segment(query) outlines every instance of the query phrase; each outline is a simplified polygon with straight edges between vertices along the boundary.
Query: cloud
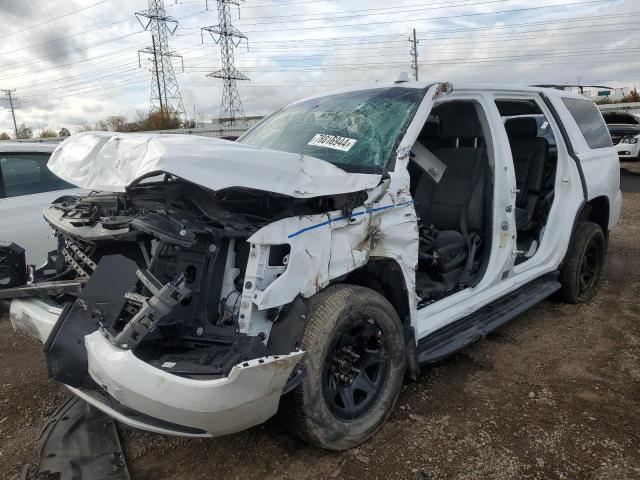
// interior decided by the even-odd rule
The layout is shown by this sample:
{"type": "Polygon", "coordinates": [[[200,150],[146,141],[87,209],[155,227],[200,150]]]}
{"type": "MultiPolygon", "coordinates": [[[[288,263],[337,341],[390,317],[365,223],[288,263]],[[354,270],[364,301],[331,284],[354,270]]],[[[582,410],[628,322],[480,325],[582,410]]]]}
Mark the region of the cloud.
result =
{"type": "MultiPolygon", "coordinates": [[[[527,84],[554,82],[604,83],[614,86],[632,86],[640,83],[636,62],[640,33],[636,0],[603,0],[574,5],[563,5],[587,0],[492,0],[437,0],[433,2],[366,0],[336,1],[263,0],[242,3],[240,20],[237,8],[231,8],[235,26],[249,36],[249,51],[244,44],[235,49],[236,67],[252,80],[237,83],[246,114],[265,114],[293,100],[348,85],[392,81],[402,71],[410,71],[409,34],[413,27],[418,31],[420,79],[527,84]]],[[[138,50],[152,45],[150,33],[141,31],[133,12],[147,9],[147,0],[114,0],[33,28],[26,28],[88,6],[89,2],[73,1],[61,3],[0,1],[0,52],[0,88],[16,88],[18,122],[55,128],[92,124],[105,116],[123,114],[133,120],[136,110],[148,109],[151,79],[150,64],[142,55],[142,66],[138,66],[138,50]]],[[[184,57],[185,72],[175,60],[175,72],[187,114],[192,117],[195,104],[199,117],[208,120],[219,115],[223,81],[204,75],[221,68],[220,49],[210,37],[202,43],[199,27],[217,24],[217,11],[205,12],[203,2],[166,2],[168,12],[181,22],[174,36],[169,38],[170,47],[184,57]]],[[[7,108],[0,109],[0,130],[9,130],[13,124],[7,108]]]]}

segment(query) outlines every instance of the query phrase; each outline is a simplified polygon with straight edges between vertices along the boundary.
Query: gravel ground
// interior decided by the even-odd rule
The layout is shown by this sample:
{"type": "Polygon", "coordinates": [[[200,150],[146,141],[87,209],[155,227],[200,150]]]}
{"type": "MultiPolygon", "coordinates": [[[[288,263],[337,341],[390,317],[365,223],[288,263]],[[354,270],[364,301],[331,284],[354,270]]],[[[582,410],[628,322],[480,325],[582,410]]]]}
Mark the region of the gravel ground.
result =
{"type": "MultiPolygon", "coordinates": [[[[417,382],[405,384],[397,408],[380,432],[368,443],[350,452],[332,453],[312,448],[285,433],[275,421],[225,438],[198,440],[158,436],[119,427],[131,475],[135,480],[192,479],[420,479],[507,479],[520,478],[613,479],[640,478],[640,259],[640,185],[640,166],[625,165],[623,184],[626,189],[622,219],[612,236],[602,291],[590,303],[577,306],[545,301],[481,342],[431,368],[424,370],[417,382]]],[[[12,332],[6,317],[0,323],[0,477],[16,479],[24,463],[36,461],[36,438],[47,411],[60,404],[66,393],[47,378],[40,343],[12,332]]]]}

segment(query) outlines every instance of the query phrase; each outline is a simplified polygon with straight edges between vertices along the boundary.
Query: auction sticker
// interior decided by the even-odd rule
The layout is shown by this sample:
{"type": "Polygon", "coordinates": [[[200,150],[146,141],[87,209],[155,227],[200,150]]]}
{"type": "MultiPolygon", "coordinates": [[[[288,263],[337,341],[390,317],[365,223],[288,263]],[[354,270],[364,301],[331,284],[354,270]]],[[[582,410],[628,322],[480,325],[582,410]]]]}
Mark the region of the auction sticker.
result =
{"type": "Polygon", "coordinates": [[[329,148],[346,152],[348,151],[356,144],[357,140],[339,136],[324,134],[316,134],[308,144],[309,145],[329,148]]]}

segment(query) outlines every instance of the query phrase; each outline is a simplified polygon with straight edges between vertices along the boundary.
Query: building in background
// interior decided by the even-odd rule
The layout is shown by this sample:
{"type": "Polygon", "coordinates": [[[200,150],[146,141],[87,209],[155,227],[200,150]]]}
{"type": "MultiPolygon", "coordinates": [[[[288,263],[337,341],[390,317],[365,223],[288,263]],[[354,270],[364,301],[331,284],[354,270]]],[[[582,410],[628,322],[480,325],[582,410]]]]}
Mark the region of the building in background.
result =
{"type": "Polygon", "coordinates": [[[628,87],[623,87],[619,88],[610,89],[596,88],[583,89],[583,95],[587,96],[595,101],[605,100],[616,101],[620,101],[629,96],[632,89],[628,87]]]}

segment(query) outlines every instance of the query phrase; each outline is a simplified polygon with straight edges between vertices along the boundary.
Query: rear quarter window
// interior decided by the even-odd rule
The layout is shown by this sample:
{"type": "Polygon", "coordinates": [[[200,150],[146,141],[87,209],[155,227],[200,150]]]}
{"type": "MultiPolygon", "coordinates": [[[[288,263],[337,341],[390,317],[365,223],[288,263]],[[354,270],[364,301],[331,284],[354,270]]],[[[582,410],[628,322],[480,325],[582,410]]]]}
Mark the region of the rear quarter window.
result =
{"type": "Polygon", "coordinates": [[[0,153],[0,198],[4,197],[8,198],[73,188],[74,187],[56,176],[46,167],[47,163],[51,153],[22,153],[8,154],[0,153]]]}
{"type": "Polygon", "coordinates": [[[592,101],[569,98],[561,98],[564,104],[576,122],[589,147],[595,149],[609,147],[613,146],[610,134],[602,117],[596,105],[592,101]]]}

